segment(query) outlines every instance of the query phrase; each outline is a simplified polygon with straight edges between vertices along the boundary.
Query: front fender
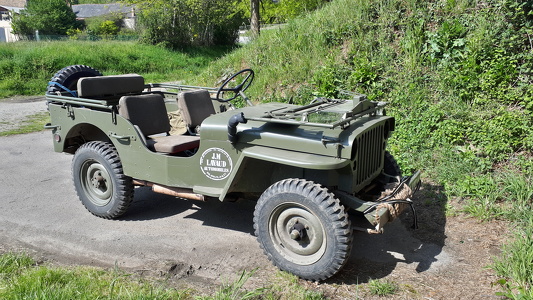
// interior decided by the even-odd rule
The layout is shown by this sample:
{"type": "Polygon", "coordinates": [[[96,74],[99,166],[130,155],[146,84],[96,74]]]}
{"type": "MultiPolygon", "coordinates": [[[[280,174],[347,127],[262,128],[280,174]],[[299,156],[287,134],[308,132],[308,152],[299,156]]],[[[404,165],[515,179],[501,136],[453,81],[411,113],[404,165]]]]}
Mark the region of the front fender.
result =
{"type": "MultiPolygon", "coordinates": [[[[325,171],[341,169],[351,164],[350,160],[313,154],[259,146],[252,146],[243,150],[239,158],[236,163],[235,167],[219,197],[220,201],[224,199],[228,192],[235,191],[235,187],[242,178],[247,178],[242,174],[247,171],[246,161],[253,160],[273,166],[290,168],[292,170],[310,170],[325,171]]],[[[257,177],[255,181],[261,181],[265,186],[260,187],[265,189],[273,183],[270,180],[269,174],[265,174],[266,170],[253,170],[257,177]]],[[[289,171],[288,174],[283,174],[289,177],[302,176],[289,171]]],[[[280,177],[275,180],[284,179],[280,177]]]]}

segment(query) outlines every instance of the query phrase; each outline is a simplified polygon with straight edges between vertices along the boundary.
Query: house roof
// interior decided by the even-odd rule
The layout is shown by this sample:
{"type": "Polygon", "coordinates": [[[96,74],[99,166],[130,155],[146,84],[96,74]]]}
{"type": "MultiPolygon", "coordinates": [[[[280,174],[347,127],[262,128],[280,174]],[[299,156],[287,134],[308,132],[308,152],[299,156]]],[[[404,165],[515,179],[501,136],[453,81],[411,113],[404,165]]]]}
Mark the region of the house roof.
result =
{"type": "Polygon", "coordinates": [[[77,18],[87,18],[101,16],[113,13],[132,14],[132,7],[123,5],[123,4],[114,3],[112,4],[87,4],[73,5],[72,8],[74,13],[76,14],[77,18]]]}
{"type": "Polygon", "coordinates": [[[25,0],[0,0],[0,6],[4,7],[17,8],[24,8],[26,4],[27,1],[25,0]]]}
{"type": "Polygon", "coordinates": [[[8,6],[0,5],[0,11],[13,11],[17,13],[21,13],[19,12],[25,8],[21,7],[23,8],[19,7],[12,7],[8,6]]]}

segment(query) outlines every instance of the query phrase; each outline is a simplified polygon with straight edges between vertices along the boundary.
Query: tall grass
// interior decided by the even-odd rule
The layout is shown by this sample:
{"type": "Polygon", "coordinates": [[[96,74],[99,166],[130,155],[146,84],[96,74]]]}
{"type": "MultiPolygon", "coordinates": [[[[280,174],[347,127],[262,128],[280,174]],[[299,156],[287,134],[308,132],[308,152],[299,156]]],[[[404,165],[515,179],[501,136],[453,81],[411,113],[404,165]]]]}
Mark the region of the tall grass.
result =
{"type": "Polygon", "coordinates": [[[531,210],[528,210],[524,216],[528,216],[521,221],[512,241],[503,247],[503,253],[500,257],[496,259],[492,267],[502,279],[497,282],[502,286],[503,292],[499,294],[510,299],[533,299],[533,219],[531,216],[531,210]]]}
{"type": "Polygon", "coordinates": [[[246,287],[247,282],[255,273],[243,271],[235,280],[225,283],[212,295],[200,295],[201,292],[191,289],[174,289],[171,282],[158,280],[154,278],[148,280],[126,272],[116,267],[110,270],[88,267],[55,267],[44,264],[38,265],[28,254],[6,253],[0,256],[0,299],[147,299],[173,299],[177,300],[186,299],[212,300],[277,299],[324,300],[324,294],[306,288],[300,285],[296,276],[286,273],[280,272],[274,276],[274,282],[264,287],[254,288],[246,287]]]}
{"type": "MultiPolygon", "coordinates": [[[[447,197],[461,197],[466,199],[465,211],[484,219],[500,218],[515,222],[521,220],[529,223],[533,217],[531,182],[533,175],[533,74],[533,52],[529,38],[533,20],[529,14],[533,6],[527,1],[493,0],[483,2],[466,0],[438,1],[391,0],[387,1],[355,0],[335,0],[319,11],[297,18],[282,28],[263,31],[260,37],[213,64],[203,75],[206,84],[214,82],[225,72],[230,73],[243,68],[253,68],[257,73],[256,82],[247,94],[257,102],[274,100],[306,104],[315,96],[339,97],[343,89],[367,94],[370,99],[389,102],[388,113],[396,118],[396,129],[388,147],[406,173],[421,168],[429,179],[444,187],[447,197]]],[[[515,252],[518,258],[498,267],[511,272],[497,271],[509,281],[530,292],[532,284],[523,280],[513,269],[533,269],[533,261],[526,255],[533,247],[528,239],[518,238],[503,251],[502,258],[515,252]]]]}
{"type": "Polygon", "coordinates": [[[108,75],[114,74],[135,73],[143,75],[147,82],[155,82],[189,80],[198,74],[214,60],[232,49],[227,47],[209,48],[195,48],[178,52],[155,46],[142,44],[132,41],[125,42],[119,41],[53,41],[51,42],[28,42],[6,43],[0,44],[0,98],[16,95],[34,95],[44,93],[48,82],[53,74],[64,67],[76,64],[84,64],[95,68],[108,75]]]}
{"type": "Polygon", "coordinates": [[[88,267],[80,267],[64,268],[44,266],[37,266],[32,258],[24,254],[7,253],[0,256],[0,299],[13,299],[178,299],[185,299],[189,296],[187,292],[165,287],[138,279],[130,278],[130,275],[116,268],[111,271],[88,267]]]}

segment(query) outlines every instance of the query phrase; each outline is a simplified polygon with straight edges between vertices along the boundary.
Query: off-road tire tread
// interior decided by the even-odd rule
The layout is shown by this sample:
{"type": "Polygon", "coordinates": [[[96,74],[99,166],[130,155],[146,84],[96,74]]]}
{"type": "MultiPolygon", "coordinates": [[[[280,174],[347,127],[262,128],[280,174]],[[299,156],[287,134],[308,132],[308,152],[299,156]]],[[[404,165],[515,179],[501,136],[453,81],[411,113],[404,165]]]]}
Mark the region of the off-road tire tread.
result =
{"type": "MultiPolygon", "coordinates": [[[[88,210],[94,215],[106,219],[115,219],[123,215],[129,209],[134,197],[134,187],[132,178],[128,176],[124,175],[121,161],[115,147],[111,143],[100,141],[93,141],[84,144],[77,150],[75,155],[82,151],[90,151],[101,157],[110,165],[111,169],[110,175],[115,177],[117,185],[113,187],[117,191],[118,197],[114,200],[118,205],[105,213],[97,213],[93,211],[81,200],[84,195],[82,195],[83,192],[76,188],[77,195],[84,206],[88,210]]],[[[74,162],[72,165],[72,173],[74,179],[74,172],[78,172],[78,170],[74,170],[74,162]]]]}
{"type": "MultiPolygon", "coordinates": [[[[82,77],[87,77],[102,76],[102,73],[96,69],[89,66],[83,65],[72,65],[64,68],[55,73],[50,80],[50,82],[58,83],[72,90],[77,90],[77,81],[82,77]]],[[[49,84],[47,87],[47,94],[54,95],[58,92],[65,91],[59,87],[55,85],[49,84]]]]}
{"type": "Polygon", "coordinates": [[[349,217],[340,201],[326,188],[311,181],[301,179],[293,178],[283,180],[273,184],[262,194],[256,205],[254,213],[254,228],[257,239],[261,248],[270,261],[277,267],[282,270],[287,271],[284,261],[279,261],[270,253],[265,248],[261,239],[258,226],[261,212],[266,204],[272,196],[281,193],[297,193],[316,203],[322,211],[326,213],[327,218],[334,228],[334,242],[335,251],[334,258],[331,264],[312,273],[313,274],[293,272],[302,279],[314,281],[323,281],[335,275],[346,263],[350,255],[352,245],[353,233],[349,217]]]}

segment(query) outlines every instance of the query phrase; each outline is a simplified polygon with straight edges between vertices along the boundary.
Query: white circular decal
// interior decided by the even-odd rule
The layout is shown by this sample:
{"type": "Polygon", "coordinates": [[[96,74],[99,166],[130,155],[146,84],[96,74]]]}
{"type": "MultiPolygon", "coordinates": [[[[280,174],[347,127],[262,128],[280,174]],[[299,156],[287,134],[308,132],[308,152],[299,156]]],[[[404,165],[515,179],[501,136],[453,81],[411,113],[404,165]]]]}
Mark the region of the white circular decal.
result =
{"type": "Polygon", "coordinates": [[[222,180],[228,177],[231,172],[232,168],[232,162],[231,158],[227,152],[220,148],[210,148],[204,151],[200,159],[200,165],[201,169],[205,176],[213,180],[222,180]]]}

